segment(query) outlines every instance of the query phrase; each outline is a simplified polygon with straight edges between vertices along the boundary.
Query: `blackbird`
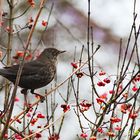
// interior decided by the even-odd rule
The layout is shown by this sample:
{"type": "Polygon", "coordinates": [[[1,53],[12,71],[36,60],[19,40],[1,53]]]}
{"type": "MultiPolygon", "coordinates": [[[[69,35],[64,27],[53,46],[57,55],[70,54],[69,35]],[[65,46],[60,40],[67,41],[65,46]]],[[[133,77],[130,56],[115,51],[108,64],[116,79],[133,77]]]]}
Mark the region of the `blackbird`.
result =
{"type": "MultiPolygon", "coordinates": [[[[24,64],[21,75],[19,83],[19,85],[22,89],[23,87],[22,93],[26,93],[30,88],[32,94],[33,92],[34,94],[34,90],[45,86],[49,84],[54,78],[56,71],[56,66],[57,56],[60,54],[65,52],[66,51],[61,51],[54,48],[46,48],[39,56],[36,60],[33,60],[24,64]]],[[[6,78],[10,81],[14,83],[15,83],[17,74],[19,67],[19,65],[14,65],[9,67],[5,67],[2,69],[0,69],[0,75],[1,75],[6,78]]]]}

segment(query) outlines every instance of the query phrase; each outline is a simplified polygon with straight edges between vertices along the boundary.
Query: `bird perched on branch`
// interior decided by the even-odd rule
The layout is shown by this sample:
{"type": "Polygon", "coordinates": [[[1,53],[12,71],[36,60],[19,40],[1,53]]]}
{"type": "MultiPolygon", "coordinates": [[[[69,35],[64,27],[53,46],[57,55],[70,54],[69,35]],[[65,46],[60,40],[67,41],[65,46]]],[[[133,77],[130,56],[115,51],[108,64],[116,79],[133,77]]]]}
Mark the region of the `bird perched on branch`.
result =
{"type": "MultiPolygon", "coordinates": [[[[21,75],[19,83],[19,85],[22,89],[23,87],[22,93],[27,93],[27,90],[30,89],[32,94],[33,92],[34,94],[34,90],[45,86],[49,84],[54,78],[56,71],[56,66],[57,56],[60,54],[65,52],[66,51],[61,51],[54,48],[46,48],[39,56],[36,60],[31,61],[24,64],[21,75]]],[[[14,65],[9,67],[5,67],[2,69],[0,69],[0,75],[1,75],[6,78],[10,81],[14,83],[15,83],[17,75],[18,69],[19,69],[19,65],[14,65]]]]}

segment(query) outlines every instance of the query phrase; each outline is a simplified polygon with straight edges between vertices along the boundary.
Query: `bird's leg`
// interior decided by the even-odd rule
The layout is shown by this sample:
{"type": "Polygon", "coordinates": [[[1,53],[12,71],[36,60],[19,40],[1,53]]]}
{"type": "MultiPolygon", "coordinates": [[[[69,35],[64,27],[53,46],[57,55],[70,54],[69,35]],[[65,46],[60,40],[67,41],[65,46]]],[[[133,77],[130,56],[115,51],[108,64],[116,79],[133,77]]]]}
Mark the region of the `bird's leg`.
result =
{"type": "Polygon", "coordinates": [[[39,97],[41,102],[43,102],[45,99],[45,97],[39,94],[34,92],[34,89],[31,89],[31,93],[35,95],[37,97],[39,97]]]}
{"type": "Polygon", "coordinates": [[[28,109],[30,109],[30,105],[27,100],[27,93],[28,89],[22,89],[21,92],[24,96],[25,101],[25,105],[26,105],[28,109]]]}

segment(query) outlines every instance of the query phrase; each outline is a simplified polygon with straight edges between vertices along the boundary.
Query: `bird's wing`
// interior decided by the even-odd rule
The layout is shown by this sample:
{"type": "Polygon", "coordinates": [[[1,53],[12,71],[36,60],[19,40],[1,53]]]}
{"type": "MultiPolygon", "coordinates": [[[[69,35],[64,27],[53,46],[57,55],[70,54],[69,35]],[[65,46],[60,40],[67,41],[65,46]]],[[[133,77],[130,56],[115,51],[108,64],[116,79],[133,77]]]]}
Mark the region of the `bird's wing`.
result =
{"type": "MultiPolygon", "coordinates": [[[[24,64],[22,71],[22,74],[20,75],[31,75],[35,74],[43,67],[47,65],[47,64],[48,63],[44,64],[39,61],[35,61],[37,60],[33,61],[32,61],[24,64]]],[[[0,75],[2,72],[2,75],[7,75],[16,76],[19,68],[19,65],[15,65],[8,67],[4,67],[4,69],[0,69],[0,75]]]]}

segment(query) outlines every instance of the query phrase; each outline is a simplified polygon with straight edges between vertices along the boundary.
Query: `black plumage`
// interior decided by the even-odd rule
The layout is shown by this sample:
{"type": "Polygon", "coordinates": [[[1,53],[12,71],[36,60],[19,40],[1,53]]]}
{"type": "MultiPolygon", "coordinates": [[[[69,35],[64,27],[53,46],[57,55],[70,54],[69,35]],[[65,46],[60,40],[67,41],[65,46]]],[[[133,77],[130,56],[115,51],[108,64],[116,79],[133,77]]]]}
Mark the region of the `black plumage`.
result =
{"type": "MultiPolygon", "coordinates": [[[[24,64],[21,75],[19,83],[19,86],[25,90],[31,89],[32,92],[36,89],[43,87],[50,83],[53,79],[55,75],[56,71],[56,66],[57,56],[61,53],[66,52],[64,51],[60,51],[54,48],[48,48],[44,50],[36,60],[31,61],[24,64]]],[[[0,69],[0,75],[1,75],[6,78],[10,81],[14,83],[15,83],[17,74],[19,67],[19,65],[14,65],[9,67],[5,67],[2,69],[0,69]]]]}

